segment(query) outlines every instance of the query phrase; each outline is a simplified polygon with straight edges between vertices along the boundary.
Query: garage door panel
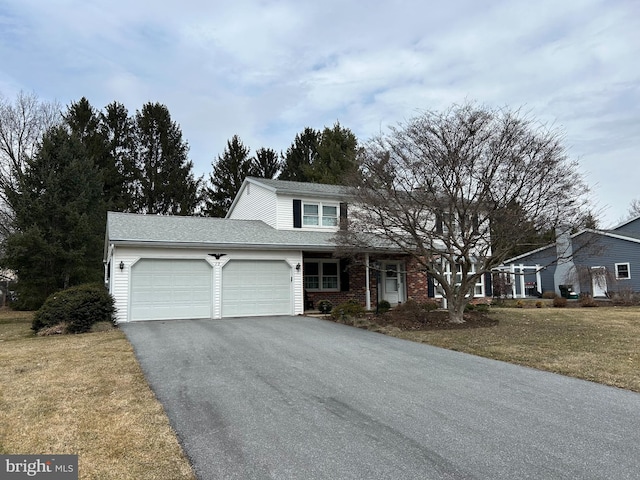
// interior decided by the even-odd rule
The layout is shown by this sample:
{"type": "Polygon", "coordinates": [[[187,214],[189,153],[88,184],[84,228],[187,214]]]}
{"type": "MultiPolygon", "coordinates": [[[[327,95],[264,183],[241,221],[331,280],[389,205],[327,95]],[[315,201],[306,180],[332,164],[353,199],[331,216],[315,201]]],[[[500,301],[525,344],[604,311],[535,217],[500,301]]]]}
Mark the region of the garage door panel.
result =
{"type": "Polygon", "coordinates": [[[228,262],[223,269],[222,288],[222,313],[223,317],[269,315],[286,315],[292,312],[291,294],[291,267],[285,261],[247,261],[233,260],[228,262]]]}
{"type": "Polygon", "coordinates": [[[206,318],[211,318],[212,304],[212,269],[206,261],[200,260],[182,260],[142,259],[132,267],[131,288],[131,320],[206,318]]]}

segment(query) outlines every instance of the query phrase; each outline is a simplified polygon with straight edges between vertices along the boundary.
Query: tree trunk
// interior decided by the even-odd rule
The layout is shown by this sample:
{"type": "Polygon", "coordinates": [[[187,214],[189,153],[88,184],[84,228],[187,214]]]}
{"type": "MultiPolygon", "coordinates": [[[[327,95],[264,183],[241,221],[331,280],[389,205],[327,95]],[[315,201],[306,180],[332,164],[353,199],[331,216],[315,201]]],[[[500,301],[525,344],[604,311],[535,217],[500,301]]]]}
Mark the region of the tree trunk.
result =
{"type": "Polygon", "coordinates": [[[465,323],[463,315],[466,304],[466,300],[460,301],[456,299],[452,299],[452,300],[448,302],[449,323],[456,324],[460,324],[465,323]]]}

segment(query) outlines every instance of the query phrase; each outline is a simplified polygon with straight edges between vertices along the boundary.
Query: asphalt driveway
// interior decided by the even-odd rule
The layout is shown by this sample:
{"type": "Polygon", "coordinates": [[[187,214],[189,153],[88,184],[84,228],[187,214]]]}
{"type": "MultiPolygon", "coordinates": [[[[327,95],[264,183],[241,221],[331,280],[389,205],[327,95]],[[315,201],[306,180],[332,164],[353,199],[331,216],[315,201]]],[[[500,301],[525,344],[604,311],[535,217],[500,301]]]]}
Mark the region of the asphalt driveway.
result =
{"type": "Polygon", "coordinates": [[[303,316],[214,320],[143,322],[122,325],[136,352],[146,376],[167,413],[200,479],[635,479],[640,475],[640,394],[406,341],[303,316]]]}

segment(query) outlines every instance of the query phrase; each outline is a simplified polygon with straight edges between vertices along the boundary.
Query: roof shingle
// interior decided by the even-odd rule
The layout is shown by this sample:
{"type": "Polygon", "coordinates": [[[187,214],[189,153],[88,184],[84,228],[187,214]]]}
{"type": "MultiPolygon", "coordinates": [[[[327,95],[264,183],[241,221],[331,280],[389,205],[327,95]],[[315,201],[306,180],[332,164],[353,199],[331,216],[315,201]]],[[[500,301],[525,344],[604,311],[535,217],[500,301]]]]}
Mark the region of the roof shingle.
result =
{"type": "Polygon", "coordinates": [[[330,250],[335,249],[334,232],[324,232],[277,230],[258,220],[234,220],[222,218],[148,215],[127,213],[107,212],[107,233],[109,242],[124,244],[181,244],[234,247],[239,248],[313,248],[330,250]]]}

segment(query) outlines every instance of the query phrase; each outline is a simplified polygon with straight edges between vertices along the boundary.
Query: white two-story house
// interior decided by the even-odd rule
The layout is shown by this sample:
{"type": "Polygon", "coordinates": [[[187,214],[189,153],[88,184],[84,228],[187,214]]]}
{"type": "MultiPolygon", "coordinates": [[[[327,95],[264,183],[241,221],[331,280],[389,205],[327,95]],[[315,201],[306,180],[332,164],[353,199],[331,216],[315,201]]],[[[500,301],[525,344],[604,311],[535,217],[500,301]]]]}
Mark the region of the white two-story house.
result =
{"type": "Polygon", "coordinates": [[[104,256],[106,284],[115,299],[118,322],[161,319],[188,319],[275,315],[297,315],[315,307],[320,300],[329,300],[335,305],[348,300],[358,301],[367,309],[375,309],[377,302],[387,300],[392,306],[411,298],[420,301],[438,295],[425,273],[406,256],[388,249],[367,251],[351,259],[337,258],[335,236],[349,213],[349,196],[346,187],[247,177],[225,218],[190,217],[108,213],[104,256]]]}

